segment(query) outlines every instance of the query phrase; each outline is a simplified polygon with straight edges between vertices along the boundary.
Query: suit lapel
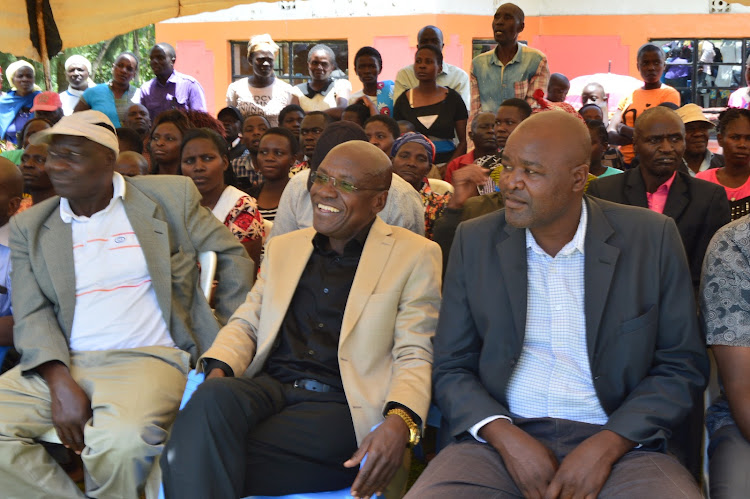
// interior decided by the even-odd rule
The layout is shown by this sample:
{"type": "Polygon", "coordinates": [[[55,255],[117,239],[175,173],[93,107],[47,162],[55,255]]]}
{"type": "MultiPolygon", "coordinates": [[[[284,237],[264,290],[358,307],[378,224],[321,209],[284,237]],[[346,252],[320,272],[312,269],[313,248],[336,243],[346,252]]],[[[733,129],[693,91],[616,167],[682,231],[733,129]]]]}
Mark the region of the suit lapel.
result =
{"type": "Polygon", "coordinates": [[[620,250],[606,242],[614,232],[605,217],[598,203],[591,198],[587,198],[588,214],[588,224],[584,247],[585,255],[584,285],[585,293],[585,310],[588,354],[592,371],[594,367],[594,361],[599,333],[599,328],[606,303],[620,250]]]}
{"type": "Polygon", "coordinates": [[[623,173],[626,177],[626,185],[625,192],[626,204],[639,207],[648,208],[648,202],[645,185],[640,171],[640,167],[623,173]]]}
{"type": "Polygon", "coordinates": [[[169,231],[166,221],[156,218],[157,204],[139,190],[131,183],[127,182],[123,204],[130,223],[137,237],[145,258],[151,279],[163,317],[167,325],[171,325],[172,285],[171,254],[169,240],[169,231]]]}
{"type": "Polygon", "coordinates": [[[71,332],[76,300],[75,289],[75,266],[73,253],[72,234],[71,224],[63,223],[58,206],[52,212],[43,225],[45,229],[40,238],[40,245],[45,261],[47,269],[55,269],[48,274],[54,288],[62,315],[64,333],[69,337],[71,332]]]}
{"type": "Polygon", "coordinates": [[[682,174],[678,172],[670,188],[664,209],[663,214],[677,220],[679,219],[684,211],[687,207],[690,201],[687,182],[683,179],[682,174]]]}
{"type": "Polygon", "coordinates": [[[502,279],[502,283],[505,287],[511,306],[516,336],[522,345],[525,333],[527,306],[527,297],[528,281],[527,270],[526,237],[525,229],[518,229],[506,224],[504,229],[507,236],[500,241],[496,246],[502,279]]]}
{"type": "Polygon", "coordinates": [[[343,317],[339,342],[340,346],[347,336],[351,333],[383,272],[394,244],[394,239],[391,235],[393,230],[377,216],[366,241],[349,295],[343,317]]]}

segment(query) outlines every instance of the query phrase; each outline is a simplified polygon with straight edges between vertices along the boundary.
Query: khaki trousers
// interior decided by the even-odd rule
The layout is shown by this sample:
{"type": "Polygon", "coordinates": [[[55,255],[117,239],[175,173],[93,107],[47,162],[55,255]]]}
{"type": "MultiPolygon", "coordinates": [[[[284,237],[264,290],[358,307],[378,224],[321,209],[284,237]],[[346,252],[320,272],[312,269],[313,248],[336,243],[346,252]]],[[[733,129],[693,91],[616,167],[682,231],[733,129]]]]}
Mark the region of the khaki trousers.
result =
{"type": "MultiPolygon", "coordinates": [[[[81,455],[86,473],[86,496],[94,498],[137,498],[143,491],[144,483],[168,436],[168,429],[176,416],[184,388],[189,367],[189,354],[178,349],[165,347],[143,347],[123,350],[72,352],[70,369],[72,376],[90,398],[93,415],[84,428],[85,447],[81,455]]],[[[17,366],[0,377],[0,480],[3,498],[68,498],[85,497],[79,489],[36,440],[52,427],[50,394],[47,384],[38,374],[23,376],[17,366]]]]}

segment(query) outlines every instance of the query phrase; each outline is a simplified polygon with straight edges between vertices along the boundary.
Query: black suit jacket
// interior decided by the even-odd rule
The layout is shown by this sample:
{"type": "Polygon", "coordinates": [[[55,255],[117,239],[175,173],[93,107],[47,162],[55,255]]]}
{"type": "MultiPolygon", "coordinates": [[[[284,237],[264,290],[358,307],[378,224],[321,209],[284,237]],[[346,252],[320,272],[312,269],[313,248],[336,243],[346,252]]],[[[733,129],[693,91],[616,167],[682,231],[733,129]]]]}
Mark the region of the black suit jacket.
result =
{"type": "MultiPolygon", "coordinates": [[[[709,243],[715,232],[730,221],[730,211],[725,189],[717,184],[694,178],[686,173],[678,171],[669,192],[663,214],[675,219],[687,256],[694,289],[698,289],[703,260],[709,243]]],[[[597,179],[590,184],[587,193],[599,198],[618,203],[648,208],[645,183],[639,167],[619,174],[597,179]]]]}
{"type": "MultiPolygon", "coordinates": [[[[703,392],[709,370],[706,349],[698,328],[697,315],[684,252],[673,220],[653,212],[587,197],[588,222],[585,240],[585,314],[587,347],[595,391],[610,421],[603,427],[651,448],[663,448],[672,428],[683,420],[703,392]]],[[[523,348],[526,321],[527,273],[525,231],[506,224],[504,209],[460,224],[452,247],[435,341],[433,378],[435,399],[450,427],[452,436],[459,436],[481,420],[494,415],[512,416],[507,404],[506,388],[523,348]]]]}

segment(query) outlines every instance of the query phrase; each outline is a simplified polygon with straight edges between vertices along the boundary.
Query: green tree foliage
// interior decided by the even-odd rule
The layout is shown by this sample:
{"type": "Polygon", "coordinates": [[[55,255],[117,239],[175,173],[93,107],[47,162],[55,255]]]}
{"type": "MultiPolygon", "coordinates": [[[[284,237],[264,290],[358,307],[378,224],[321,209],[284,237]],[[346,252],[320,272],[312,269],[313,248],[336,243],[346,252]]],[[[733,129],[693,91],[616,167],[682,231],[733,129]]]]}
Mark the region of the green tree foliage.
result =
{"type": "MultiPolygon", "coordinates": [[[[138,29],[95,44],[67,49],[50,59],[52,87],[53,91],[60,92],[67,88],[64,66],[65,60],[72,55],[79,54],[87,58],[92,64],[92,71],[91,78],[97,83],[105,83],[111,79],[111,70],[117,56],[124,51],[131,51],[139,57],[139,71],[133,83],[136,87],[153,77],[148,61],[148,53],[155,43],[155,34],[154,25],[150,25],[143,28],[138,29]]],[[[8,65],[18,59],[14,55],[0,52],[0,65],[3,69],[2,86],[3,91],[10,91],[10,83],[6,80],[4,72],[8,65]]],[[[30,61],[35,67],[36,84],[41,88],[45,89],[44,78],[42,64],[34,61],[30,61]]]]}

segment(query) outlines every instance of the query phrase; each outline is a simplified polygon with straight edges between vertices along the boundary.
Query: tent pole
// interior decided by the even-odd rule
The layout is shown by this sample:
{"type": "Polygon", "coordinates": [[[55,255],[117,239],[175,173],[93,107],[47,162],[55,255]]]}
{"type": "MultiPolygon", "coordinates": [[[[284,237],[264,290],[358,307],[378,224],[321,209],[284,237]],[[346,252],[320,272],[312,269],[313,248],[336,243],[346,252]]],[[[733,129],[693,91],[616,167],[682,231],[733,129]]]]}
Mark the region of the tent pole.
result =
{"type": "Polygon", "coordinates": [[[51,70],[49,56],[47,49],[46,36],[43,14],[43,0],[36,0],[36,18],[39,37],[40,51],[44,73],[45,83],[47,90],[52,90],[51,85],[51,70]]]}

